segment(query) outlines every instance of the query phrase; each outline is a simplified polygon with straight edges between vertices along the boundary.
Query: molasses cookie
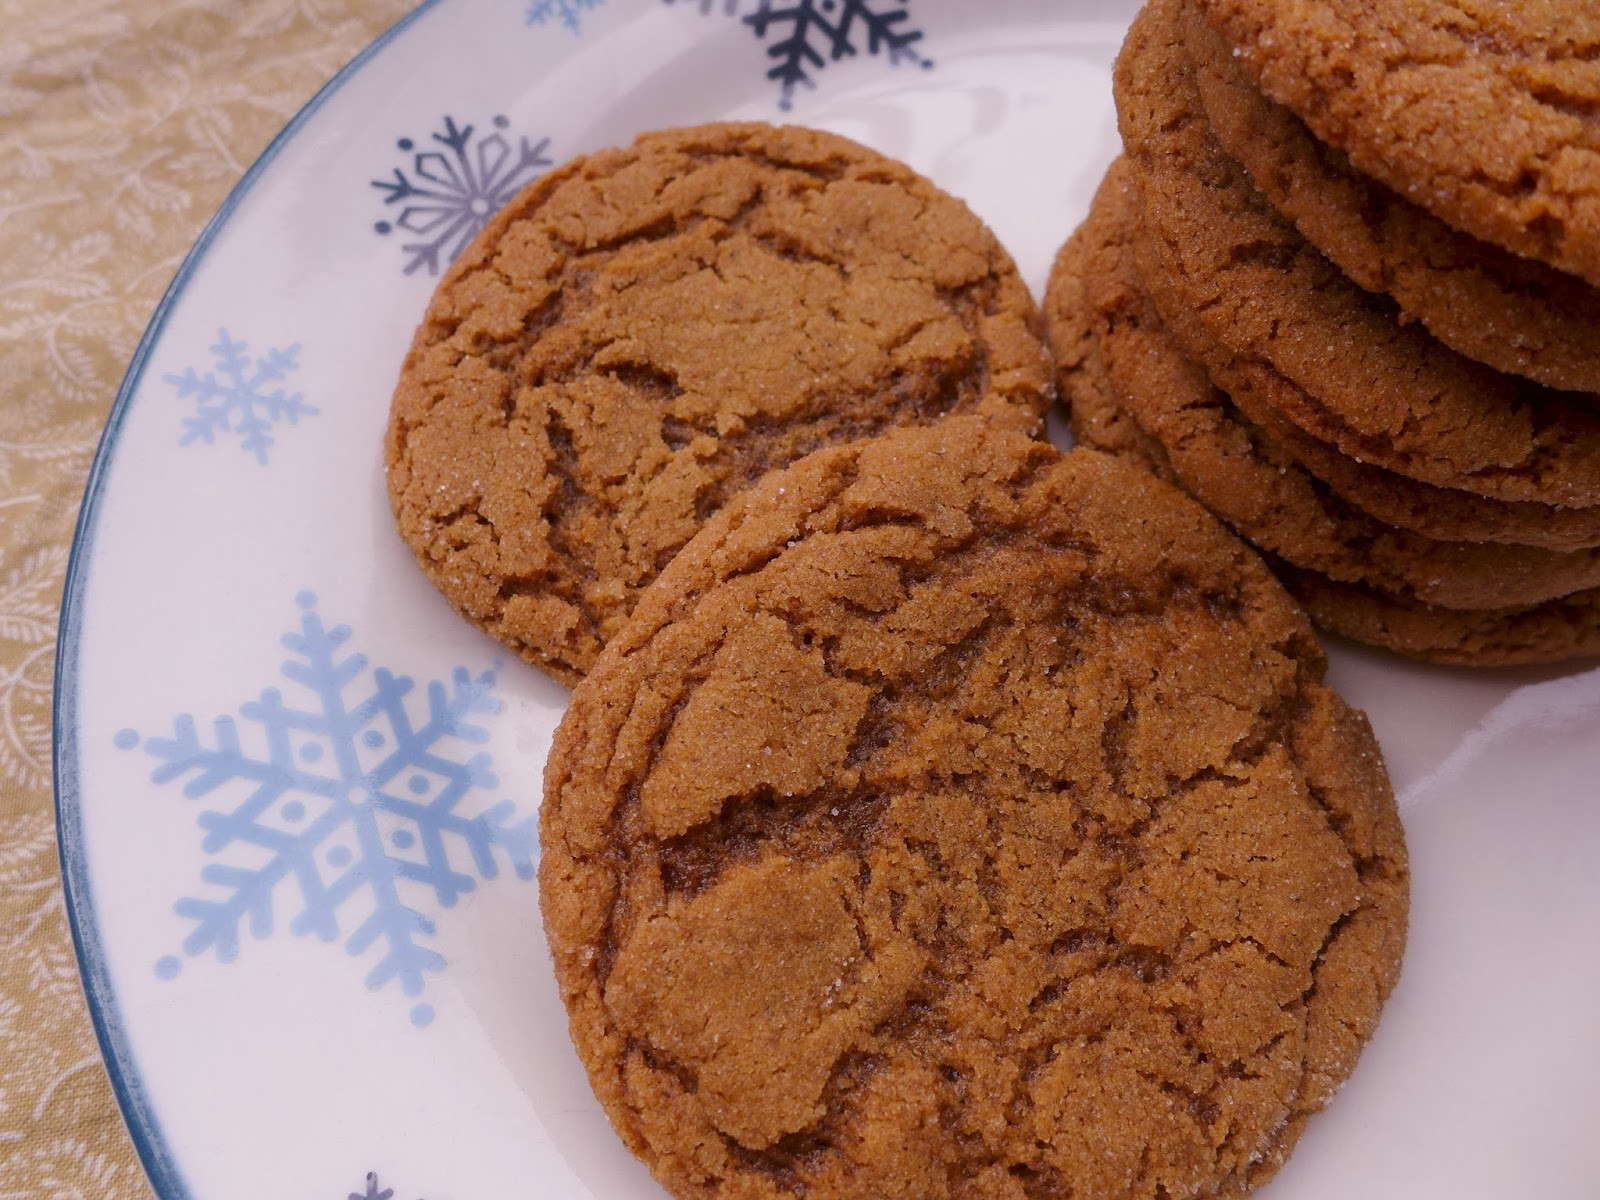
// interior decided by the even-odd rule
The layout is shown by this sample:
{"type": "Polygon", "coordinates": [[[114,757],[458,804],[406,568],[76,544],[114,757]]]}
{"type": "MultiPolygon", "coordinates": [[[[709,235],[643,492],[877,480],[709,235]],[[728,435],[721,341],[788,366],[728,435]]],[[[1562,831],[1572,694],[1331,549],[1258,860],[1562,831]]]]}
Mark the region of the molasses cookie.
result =
{"type": "Polygon", "coordinates": [[[1346,152],[1353,165],[1459,229],[1600,284],[1600,130],[1593,117],[1600,104],[1600,7],[1588,0],[1493,3],[1457,0],[1200,0],[1200,6],[1260,89],[1306,122],[1318,138],[1346,152]]]}
{"type": "MultiPolygon", "coordinates": [[[[1206,122],[1183,40],[1180,0],[1153,0],[1135,21],[1114,74],[1119,118],[1140,190],[1147,234],[1167,266],[1174,299],[1198,316],[1232,361],[1223,364],[1198,356],[1216,380],[1231,391],[1220,370],[1267,368],[1296,386],[1274,403],[1296,423],[1348,455],[1425,482],[1504,500],[1580,506],[1600,504],[1600,406],[1591,396],[1557,392],[1464,359],[1417,326],[1398,324],[1390,302],[1356,287],[1258,194],[1241,167],[1221,151],[1206,122]]],[[[1149,281],[1164,318],[1169,307],[1149,281]]]]}
{"type": "Polygon", "coordinates": [[[1341,583],[1282,564],[1278,574],[1320,626],[1358,641],[1387,648],[1423,660],[1466,666],[1505,666],[1553,663],[1600,656],[1600,589],[1592,589],[1530,607],[1474,611],[1450,609],[1407,600],[1355,584],[1341,583]]]}
{"type": "Polygon", "coordinates": [[[1393,296],[1404,318],[1418,318],[1439,340],[1471,359],[1560,388],[1600,392],[1600,290],[1580,279],[1462,233],[1380,183],[1352,169],[1343,153],[1317,140],[1303,122],[1255,88],[1229,47],[1193,9],[1184,12],[1184,30],[1206,116],[1221,147],[1246,168],[1256,186],[1313,244],[1361,287],[1393,296]]]}
{"type": "Polygon", "coordinates": [[[850,141],[816,131],[744,123],[665,131],[578,160],[530,185],[495,217],[443,278],[414,341],[395,392],[386,448],[389,492],[399,528],[427,573],[458,610],[530,661],[569,683],[582,676],[647,585],[711,513],[761,474],[818,448],[959,412],[982,412],[1031,430],[1050,399],[1049,366],[1032,300],[1006,252],[968,208],[904,166],[850,141]]]}
{"type": "MultiPolygon", "coordinates": [[[[1159,454],[1122,432],[1115,448],[1125,454],[1138,453],[1162,476],[1170,478],[1254,545],[1300,568],[1409,599],[1456,608],[1488,608],[1535,604],[1600,584],[1600,551],[1559,552],[1502,544],[1431,540],[1385,525],[1343,501],[1292,458],[1266,442],[1167,332],[1143,291],[1134,253],[1138,230],[1137,202],[1123,159],[1107,175],[1088,218],[1072,240],[1083,248],[1077,256],[1064,256],[1045,302],[1053,334],[1055,313],[1076,290],[1098,347],[1095,366],[1061,390],[1076,402],[1095,389],[1093,369],[1103,370],[1116,403],[1159,448],[1159,454]],[[1081,286],[1064,272],[1081,270],[1081,286]]],[[[1096,442],[1099,430],[1089,427],[1086,439],[1096,442]]]]}
{"type": "Polygon", "coordinates": [[[1408,894],[1404,836],[1368,724],[1320,682],[1324,664],[1308,624],[1256,556],[1177,490],[1094,451],[1060,452],[979,419],[960,418],[819,452],[734,498],[665,570],[575,693],[547,765],[540,876],[542,908],[574,1042],[617,1132],[678,1197],[956,1198],[1239,1196],[1271,1175],[1353,1066],[1399,970],[1408,894]]]}

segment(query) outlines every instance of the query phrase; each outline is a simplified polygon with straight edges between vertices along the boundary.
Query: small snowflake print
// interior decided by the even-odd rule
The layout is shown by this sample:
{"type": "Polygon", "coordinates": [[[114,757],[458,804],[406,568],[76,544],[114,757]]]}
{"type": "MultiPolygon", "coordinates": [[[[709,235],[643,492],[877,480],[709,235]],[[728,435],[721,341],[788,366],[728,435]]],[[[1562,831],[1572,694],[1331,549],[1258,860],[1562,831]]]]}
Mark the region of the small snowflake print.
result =
{"type": "MultiPolygon", "coordinates": [[[[234,717],[216,717],[208,740],[191,714],[176,716],[171,737],[146,737],[125,728],[114,739],[122,750],[139,746],[159,762],[150,775],[158,785],[182,781],[183,795],[215,803],[197,815],[208,860],[199,874],[206,890],[177,900],[173,911],[191,925],[181,952],[233,962],[245,936],[269,938],[287,913],[290,933],[343,943],[348,954],[372,961],[365,984],[375,990],[394,982],[409,998],[421,997],[427,976],[444,970],[446,960],[426,942],[435,932],[435,915],[508,865],[520,879],[533,878],[537,818],[518,814],[512,800],[486,801],[483,794],[498,786],[488,753],[470,750],[490,736],[478,718],[498,711],[493,674],[456,669],[450,683],[430,682],[422,704],[413,697],[413,679],[368,665],[365,655],[345,651],[352,630],[322,624],[314,594],[300,594],[300,627],[284,635],[283,677],[293,686],[294,703],[277,687],[266,687],[234,717]]],[[[157,976],[172,980],[182,970],[180,957],[169,954],[156,963],[157,976]]],[[[435,1011],[421,1001],[411,1009],[412,1024],[427,1025],[435,1011]]]]}
{"type": "Polygon", "coordinates": [[[302,394],[280,386],[298,367],[299,344],[269,349],[264,356],[250,357],[248,343],[234,340],[226,329],[219,329],[217,342],[209,348],[215,362],[203,375],[193,366],[162,378],[176,388],[179,399],[193,402],[194,413],[183,420],[179,445],[201,442],[214,444],[219,434],[237,437],[241,448],[264,466],[274,442],[273,431],[278,422],[294,425],[301,416],[315,415],[318,410],[305,402],[302,394]]]}
{"type": "MultiPolygon", "coordinates": [[[[721,7],[727,15],[735,15],[742,0],[682,0],[685,4],[696,4],[702,14],[708,14],[716,7],[721,7]]],[[[668,4],[675,4],[681,0],[664,0],[668,4]]]]}
{"type": "Polygon", "coordinates": [[[781,86],[780,108],[790,109],[796,86],[815,87],[814,73],[829,63],[858,53],[860,36],[865,34],[865,47],[869,55],[885,54],[891,64],[912,63],[928,68],[933,65],[913,48],[923,32],[900,27],[908,17],[908,0],[890,0],[874,4],[873,0],[802,0],[787,4],[761,0],[755,12],[742,18],[761,39],[776,35],[767,52],[774,64],[766,74],[781,86]]]}
{"type": "Polygon", "coordinates": [[[442,130],[429,135],[433,148],[418,149],[412,137],[401,137],[395,145],[410,158],[407,167],[394,167],[392,179],[369,181],[384,194],[384,207],[399,206],[395,216],[375,222],[374,230],[385,237],[398,229],[420,240],[403,243],[406,275],[423,268],[435,276],[460,253],[494,213],[554,161],[546,155],[549,138],[535,142],[524,136],[513,145],[505,131],[510,121],[501,114],[493,118],[494,132],[481,136],[473,124],[460,125],[448,115],[443,118],[442,130]]]}
{"type": "Polygon", "coordinates": [[[395,1191],[391,1188],[381,1188],[377,1172],[369,1172],[365,1179],[365,1190],[361,1192],[352,1192],[348,1194],[348,1200],[395,1200],[395,1191]]]}
{"type": "Polygon", "coordinates": [[[532,0],[525,15],[529,25],[545,25],[554,20],[559,22],[575,33],[580,31],[583,11],[601,7],[607,0],[532,0]]]}
{"type": "MultiPolygon", "coordinates": [[[[934,63],[920,54],[915,44],[923,38],[922,30],[907,27],[910,0],[753,0],[754,10],[740,18],[762,41],[772,39],[766,53],[772,64],[765,74],[780,86],[779,108],[790,110],[797,87],[816,88],[816,74],[831,63],[864,51],[873,57],[882,54],[892,66],[907,63],[931,69],[934,63]]],[[[721,5],[728,16],[738,15],[741,0],[663,0],[667,4],[696,3],[703,14],[721,5]]]]}

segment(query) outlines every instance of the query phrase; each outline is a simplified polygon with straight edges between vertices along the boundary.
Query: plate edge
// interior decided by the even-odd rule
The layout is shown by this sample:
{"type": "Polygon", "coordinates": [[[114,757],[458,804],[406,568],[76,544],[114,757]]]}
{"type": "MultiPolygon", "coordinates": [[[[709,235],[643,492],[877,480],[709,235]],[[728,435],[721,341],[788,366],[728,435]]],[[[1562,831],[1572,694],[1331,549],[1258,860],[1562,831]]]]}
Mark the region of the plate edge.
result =
{"type": "Polygon", "coordinates": [[[147,361],[173,309],[222,228],[292,138],[371,59],[420,18],[438,6],[442,0],[424,0],[372,40],[326,81],[274,136],[231,190],[196,238],[149,319],[110,408],[88,474],[70,546],[58,625],[52,712],[52,775],[58,863],[72,942],[91,1022],[118,1106],[135,1152],[159,1200],[194,1200],[154,1114],[148,1107],[132,1052],[117,1014],[116,995],[104,960],[91,886],[81,848],[82,834],[78,782],[77,683],[82,604],[104,480],[125,417],[144,375],[147,361]]]}

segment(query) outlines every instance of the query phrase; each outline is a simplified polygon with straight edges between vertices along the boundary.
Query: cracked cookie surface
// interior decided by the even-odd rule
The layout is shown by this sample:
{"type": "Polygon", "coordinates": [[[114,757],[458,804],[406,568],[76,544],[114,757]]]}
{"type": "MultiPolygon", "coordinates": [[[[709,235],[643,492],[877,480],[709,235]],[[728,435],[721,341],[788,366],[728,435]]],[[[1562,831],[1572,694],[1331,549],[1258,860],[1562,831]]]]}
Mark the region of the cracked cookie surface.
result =
{"type": "Polygon", "coordinates": [[[1355,165],[1462,230],[1600,283],[1600,9],[1588,0],[1199,0],[1200,6],[1262,90],[1306,121],[1319,138],[1345,151],[1355,165]]]}
{"type": "MultiPolygon", "coordinates": [[[[1399,324],[1390,301],[1357,288],[1258,193],[1241,166],[1221,152],[1206,120],[1183,37],[1180,0],[1152,0],[1135,22],[1113,73],[1119,120],[1139,185],[1148,240],[1165,263],[1176,302],[1195,315],[1226,356],[1193,353],[1232,394],[1241,390],[1223,376],[1237,370],[1280,377],[1295,386],[1274,393],[1272,403],[1295,423],[1348,455],[1418,480],[1502,500],[1578,507],[1600,505],[1600,405],[1590,395],[1555,391],[1467,360],[1415,325],[1399,324]]],[[[1169,325],[1182,336],[1170,307],[1152,279],[1153,296],[1169,325]]]]}
{"type": "Polygon", "coordinates": [[[712,511],[763,473],[821,447],[958,412],[981,411],[1030,430],[1050,400],[1049,368],[1031,298],[1004,249],[968,208],[904,166],[843,138],[810,130],[746,124],[663,131],[576,161],[530,185],[492,221],[443,278],[410,350],[394,396],[386,445],[389,493],[398,526],[426,573],[463,615],[557,678],[575,683],[626,617],[636,597],[712,511]]]}
{"type": "Polygon", "coordinates": [[[1058,262],[1045,303],[1052,346],[1072,340],[1061,328],[1087,327],[1093,339],[1104,382],[1063,361],[1062,393],[1087,410],[1073,425],[1092,444],[1136,458],[1179,485],[1256,546],[1296,566],[1404,598],[1458,609],[1487,609],[1534,604],[1600,585],[1600,550],[1564,552],[1503,544],[1428,539],[1381,523],[1347,503],[1252,425],[1166,330],[1146,296],[1137,266],[1138,207],[1124,160],[1110,169],[1087,218],[1058,262]],[[1107,409],[1124,413],[1150,440],[1140,443],[1123,433],[1107,409]],[[1097,402],[1096,391],[1112,393],[1097,402]]]}
{"type": "Polygon", "coordinates": [[[1269,1176],[1351,1069],[1398,974],[1408,900],[1405,846],[1386,775],[1366,722],[1320,682],[1324,662],[1307,623],[1253,553],[1170,485],[1091,450],[1068,454],[969,417],[817,453],[734,499],[668,567],[574,695],[546,767],[541,904],[574,1042],[614,1126],[668,1188],[683,1197],[1142,1197],[1239,1196],[1269,1176]]]}
{"type": "Polygon", "coordinates": [[[1184,34],[1207,117],[1221,147],[1247,169],[1255,185],[1312,243],[1362,287],[1391,294],[1404,314],[1419,320],[1440,340],[1471,359],[1560,388],[1600,392],[1600,290],[1577,277],[1464,234],[1382,184],[1352,169],[1343,153],[1319,141],[1299,119],[1255,88],[1230,48],[1192,8],[1184,13],[1184,34]]]}

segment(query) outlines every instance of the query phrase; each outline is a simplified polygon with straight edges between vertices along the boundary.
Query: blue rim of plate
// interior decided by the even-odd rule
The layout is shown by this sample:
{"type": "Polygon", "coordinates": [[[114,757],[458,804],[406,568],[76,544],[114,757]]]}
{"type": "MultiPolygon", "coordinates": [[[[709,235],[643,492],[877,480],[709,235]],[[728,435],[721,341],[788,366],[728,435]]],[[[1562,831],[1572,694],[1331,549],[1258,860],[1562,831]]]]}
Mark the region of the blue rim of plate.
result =
{"type": "Polygon", "coordinates": [[[117,446],[119,430],[142,379],[148,357],[164,332],[166,321],[221,230],[293,136],[372,58],[441,0],[425,0],[378,36],[327,81],[281,129],[235,185],[194,242],[153,313],[133,355],[110,410],[91,465],[72,540],[63,591],[54,676],[52,760],[57,843],[67,917],[91,1019],[110,1081],[138,1157],[159,1200],[193,1200],[155,1115],[149,1108],[118,1013],[115,992],[105,963],[86,861],[80,850],[82,831],[78,784],[77,704],[78,654],[82,602],[105,474],[117,446]]]}

